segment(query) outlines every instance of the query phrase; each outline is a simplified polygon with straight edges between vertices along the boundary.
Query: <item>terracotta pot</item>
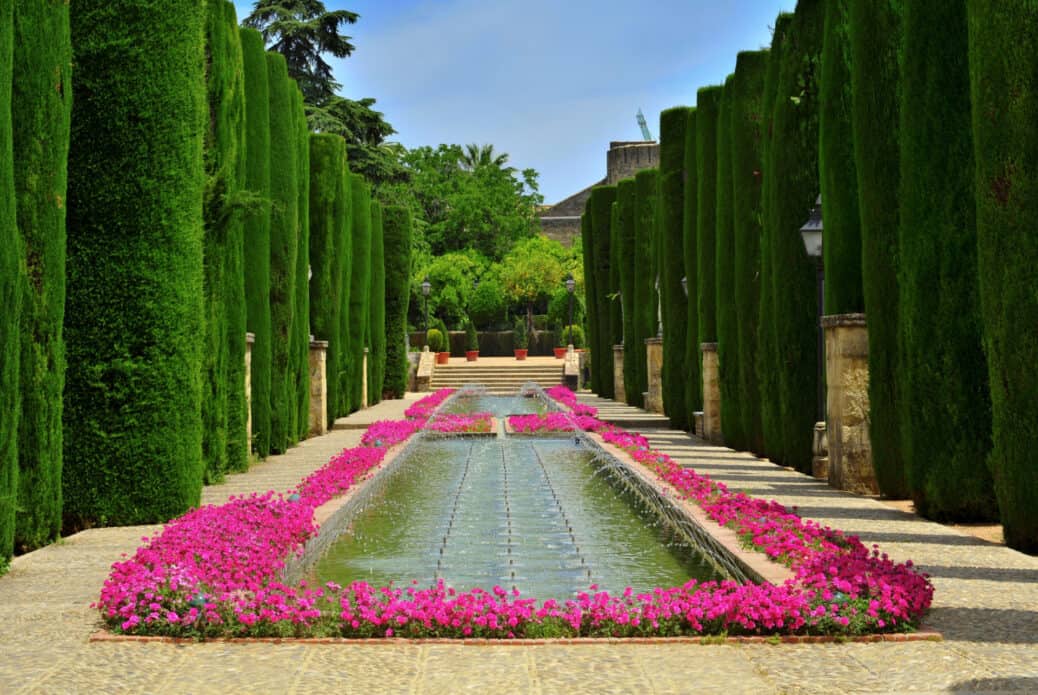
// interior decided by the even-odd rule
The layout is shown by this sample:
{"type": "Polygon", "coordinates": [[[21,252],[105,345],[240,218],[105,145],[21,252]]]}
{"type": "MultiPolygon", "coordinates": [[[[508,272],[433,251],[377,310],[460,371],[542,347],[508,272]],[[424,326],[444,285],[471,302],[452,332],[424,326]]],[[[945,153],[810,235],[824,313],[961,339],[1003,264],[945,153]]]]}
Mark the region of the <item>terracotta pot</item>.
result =
{"type": "Polygon", "coordinates": [[[450,351],[446,352],[438,352],[436,358],[436,364],[444,365],[447,364],[450,356],[450,351]]]}
{"type": "Polygon", "coordinates": [[[567,351],[567,347],[553,347],[555,359],[564,359],[566,355],[567,351]]]}
{"type": "Polygon", "coordinates": [[[477,361],[479,354],[479,350],[470,350],[466,352],[466,360],[470,362],[477,361]]]}
{"type": "Polygon", "coordinates": [[[526,360],[528,349],[514,349],[515,359],[521,361],[526,360]]]}

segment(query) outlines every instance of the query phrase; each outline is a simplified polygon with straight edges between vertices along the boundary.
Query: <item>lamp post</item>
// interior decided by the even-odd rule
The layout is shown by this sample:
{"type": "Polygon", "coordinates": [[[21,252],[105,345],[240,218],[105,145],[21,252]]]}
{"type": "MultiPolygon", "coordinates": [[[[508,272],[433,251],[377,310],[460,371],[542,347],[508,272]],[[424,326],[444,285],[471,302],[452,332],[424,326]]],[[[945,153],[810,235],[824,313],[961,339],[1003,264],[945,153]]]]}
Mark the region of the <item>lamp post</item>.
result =
{"type": "Polygon", "coordinates": [[[565,280],[565,286],[569,295],[568,302],[569,319],[568,328],[568,337],[567,346],[572,348],[573,342],[572,324],[573,322],[573,297],[576,283],[571,272],[569,273],[565,280]]]}
{"type": "Polygon", "coordinates": [[[425,320],[426,346],[428,345],[429,317],[428,310],[428,299],[431,289],[431,284],[427,275],[421,284],[421,290],[423,295],[423,299],[425,320]]]}
{"type": "Polygon", "coordinates": [[[817,420],[820,422],[825,420],[826,411],[824,373],[824,337],[822,323],[824,296],[823,224],[822,207],[822,199],[819,195],[807,221],[799,230],[808,256],[814,259],[816,263],[816,275],[818,326],[817,349],[817,420]]]}

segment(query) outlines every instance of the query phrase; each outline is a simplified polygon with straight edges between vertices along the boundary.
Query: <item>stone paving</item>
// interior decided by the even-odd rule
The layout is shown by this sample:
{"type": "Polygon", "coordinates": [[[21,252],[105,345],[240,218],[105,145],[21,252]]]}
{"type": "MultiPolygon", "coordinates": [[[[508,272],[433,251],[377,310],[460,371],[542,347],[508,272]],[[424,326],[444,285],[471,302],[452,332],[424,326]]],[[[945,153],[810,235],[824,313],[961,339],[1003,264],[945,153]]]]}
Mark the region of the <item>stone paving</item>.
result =
{"type": "MultiPolygon", "coordinates": [[[[913,559],[935,576],[936,596],[928,625],[944,633],[944,642],[802,645],[598,644],[519,646],[387,643],[329,645],[204,643],[177,645],[158,643],[90,643],[89,636],[100,626],[90,607],[111,565],[157,526],[88,530],[16,560],[9,574],[0,579],[0,693],[255,693],[334,692],[651,693],[1038,692],[1038,560],[888,507],[878,501],[832,491],[824,484],[743,453],[708,445],[682,432],[669,431],[662,419],[589,396],[604,418],[637,423],[653,445],[734,488],[799,506],[800,513],[860,535],[865,543],[877,542],[897,559],[913,559]]],[[[358,443],[361,429],[337,429],[204,490],[205,502],[220,502],[232,493],[288,488],[341,449],[358,443]]],[[[409,401],[392,401],[354,417],[366,419],[399,418],[409,401]]]]}

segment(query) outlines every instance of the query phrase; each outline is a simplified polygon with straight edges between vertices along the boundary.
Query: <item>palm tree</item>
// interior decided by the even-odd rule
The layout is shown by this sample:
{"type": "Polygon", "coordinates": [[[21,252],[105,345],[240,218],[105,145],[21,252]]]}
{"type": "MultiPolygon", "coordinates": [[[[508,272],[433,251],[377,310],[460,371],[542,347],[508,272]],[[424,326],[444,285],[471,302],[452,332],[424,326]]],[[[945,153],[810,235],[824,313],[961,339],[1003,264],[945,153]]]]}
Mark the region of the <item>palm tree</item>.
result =
{"type": "Polygon", "coordinates": [[[510,156],[506,153],[495,155],[493,145],[487,144],[481,146],[473,143],[465,146],[465,150],[459,159],[459,165],[464,169],[471,171],[481,168],[490,166],[498,168],[503,168],[510,156]]]}

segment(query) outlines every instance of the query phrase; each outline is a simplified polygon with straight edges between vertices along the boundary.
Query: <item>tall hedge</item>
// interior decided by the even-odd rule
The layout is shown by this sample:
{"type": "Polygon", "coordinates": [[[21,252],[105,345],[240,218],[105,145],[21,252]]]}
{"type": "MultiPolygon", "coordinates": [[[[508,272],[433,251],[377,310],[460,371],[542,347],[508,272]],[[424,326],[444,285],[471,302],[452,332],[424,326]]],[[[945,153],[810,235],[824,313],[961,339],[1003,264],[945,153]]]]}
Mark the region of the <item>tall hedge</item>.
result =
{"type": "Polygon", "coordinates": [[[901,424],[907,479],[912,497],[920,514],[941,520],[997,518],[992,479],[985,461],[991,447],[991,409],[986,361],[982,346],[977,265],[977,243],[968,51],[968,26],[965,2],[905,1],[902,60],[900,264],[899,270],[901,359],[898,369],[901,424]]]}
{"type": "Polygon", "coordinates": [[[1031,553],[1038,552],[1038,467],[1034,463],[1034,453],[1038,448],[1038,409],[1034,400],[1038,385],[1033,369],[1038,340],[1034,330],[1020,328],[1038,326],[1038,296],[1034,292],[1035,269],[1038,265],[1038,133],[1038,49],[1034,2],[1019,1],[994,4],[968,1],[974,146],[976,162],[979,273],[993,411],[993,449],[990,460],[1006,543],[1010,546],[1031,553]]]}
{"type": "Polygon", "coordinates": [[[409,210],[403,206],[387,206],[383,211],[383,241],[385,265],[385,333],[386,339],[384,392],[392,398],[401,398],[406,390],[409,367],[407,352],[407,319],[410,294],[411,240],[412,222],[409,210]]]}
{"type": "Polygon", "coordinates": [[[271,349],[271,452],[284,453],[294,440],[294,425],[297,420],[293,341],[299,227],[298,206],[298,156],[294,111],[294,83],[288,76],[285,56],[269,51],[266,55],[269,85],[271,178],[270,273],[271,349]]]}
{"type": "Polygon", "coordinates": [[[598,372],[594,356],[598,349],[598,318],[596,309],[597,295],[597,285],[595,281],[594,262],[594,248],[592,242],[591,203],[590,197],[585,203],[585,207],[581,217],[581,235],[584,275],[584,282],[587,329],[587,343],[591,352],[591,364],[590,387],[593,392],[600,393],[600,382],[602,375],[598,372]]]}
{"type": "Polygon", "coordinates": [[[733,186],[734,290],[733,297],[737,313],[738,341],[736,352],[738,363],[738,404],[744,448],[757,453],[763,453],[763,435],[761,417],[759,377],[757,372],[758,332],[760,297],[760,248],[762,209],[761,203],[763,172],[762,160],[764,85],[769,59],[769,51],[738,53],[731,97],[732,157],[731,171],[733,186]]]}
{"type": "Polygon", "coordinates": [[[335,416],[343,416],[349,414],[352,395],[350,372],[352,364],[352,348],[350,318],[350,298],[352,289],[353,259],[353,177],[345,163],[339,177],[340,191],[338,196],[339,204],[336,209],[336,218],[339,223],[340,231],[336,238],[335,265],[332,276],[337,279],[338,285],[333,291],[339,296],[338,313],[338,343],[340,348],[337,357],[338,400],[334,409],[335,416]]]}
{"type": "Polygon", "coordinates": [[[697,156],[697,108],[688,109],[683,158],[684,197],[682,250],[684,275],[686,279],[687,296],[685,301],[686,311],[686,333],[684,338],[685,364],[685,407],[691,419],[691,413],[702,408],[702,383],[698,310],[698,233],[697,228],[699,179],[697,156]]]}
{"type": "Polygon", "coordinates": [[[361,175],[351,174],[352,213],[351,250],[351,271],[349,301],[349,332],[350,346],[348,370],[348,377],[350,392],[349,411],[359,410],[362,403],[363,371],[363,354],[368,334],[367,328],[370,318],[369,305],[371,241],[371,203],[370,188],[361,175]]]}
{"type": "Polygon", "coordinates": [[[310,387],[309,352],[311,329],[309,321],[309,275],[310,271],[309,240],[310,229],[309,196],[310,167],[309,156],[309,129],[304,108],[302,92],[297,88],[292,90],[294,123],[296,133],[297,157],[298,206],[297,211],[298,225],[293,324],[293,360],[292,367],[296,414],[294,419],[295,427],[291,434],[293,443],[306,438],[309,434],[310,387]]]}
{"type": "Polygon", "coordinates": [[[0,315],[0,393],[4,394],[8,405],[0,410],[0,564],[5,564],[13,552],[18,491],[18,468],[19,354],[20,350],[19,309],[22,295],[21,254],[22,241],[18,233],[14,179],[11,110],[12,61],[13,51],[13,3],[9,0],[0,0],[0,299],[5,309],[0,315]]]}
{"type": "Polygon", "coordinates": [[[592,189],[590,200],[591,224],[591,238],[596,289],[595,305],[588,308],[597,314],[598,336],[592,353],[593,371],[599,374],[597,394],[605,398],[614,398],[614,384],[612,362],[612,350],[613,340],[611,315],[612,297],[618,289],[611,285],[610,271],[611,207],[616,198],[616,186],[598,186],[592,189]]]}
{"type": "MultiPolygon", "coordinates": [[[[619,190],[617,187],[617,197],[610,206],[610,287],[619,295],[610,301],[610,339],[613,345],[621,345],[623,341],[623,316],[621,268],[622,264],[621,247],[621,224],[619,200],[619,190]]],[[[615,398],[622,400],[624,394],[614,394],[615,398]]],[[[613,359],[611,351],[610,356],[610,365],[613,359]]]]}
{"type": "Polygon", "coordinates": [[[65,519],[72,528],[90,524],[139,524],[163,521],[198,504],[202,483],[200,380],[203,325],[202,263],[204,166],[203,145],[206,117],[204,0],[78,0],[70,5],[75,71],[69,164],[66,339],[68,366],[65,394],[63,490],[65,519]]]}
{"type": "Polygon", "coordinates": [[[625,388],[624,401],[632,406],[637,404],[635,353],[633,347],[633,337],[635,333],[635,274],[637,270],[635,261],[637,186],[634,178],[626,178],[617,183],[617,196],[619,232],[620,287],[622,295],[623,341],[625,347],[623,359],[624,384],[625,388]]]}
{"type": "Polygon", "coordinates": [[[717,342],[716,316],[716,275],[715,271],[716,255],[717,165],[718,147],[717,132],[720,101],[723,91],[723,86],[711,86],[697,90],[696,149],[698,183],[697,194],[697,269],[698,337],[701,343],[717,342]]]}
{"type": "Polygon", "coordinates": [[[852,102],[850,32],[850,0],[834,0],[826,3],[822,56],[819,86],[819,161],[820,189],[824,205],[824,266],[826,273],[824,288],[824,310],[827,315],[863,312],[865,308],[862,275],[861,237],[852,123],[852,102]]]}
{"type": "Polygon", "coordinates": [[[386,344],[386,277],[384,247],[384,212],[381,204],[374,201],[371,206],[372,220],[371,245],[370,307],[370,319],[369,392],[369,404],[378,403],[381,399],[383,387],[386,344]]]}
{"type": "Polygon", "coordinates": [[[908,496],[901,443],[899,412],[901,405],[896,394],[897,387],[899,294],[897,277],[900,162],[898,130],[899,126],[900,91],[899,57],[902,37],[902,0],[852,0],[850,20],[854,155],[856,165],[861,241],[863,293],[868,326],[870,419],[869,428],[873,464],[880,492],[891,497],[904,498],[908,496]]]}
{"type": "Polygon", "coordinates": [[[228,362],[226,372],[227,394],[227,464],[228,470],[243,471],[248,467],[249,443],[247,437],[248,405],[245,392],[245,367],[247,316],[245,288],[245,243],[243,214],[247,169],[244,74],[242,46],[234,3],[224,0],[223,5],[223,20],[228,36],[228,59],[234,67],[222,109],[226,117],[225,126],[234,142],[233,157],[228,160],[228,175],[234,191],[229,211],[232,217],[227,226],[227,252],[225,256],[224,307],[227,335],[228,362]]]}
{"type": "Polygon", "coordinates": [[[778,97],[779,68],[782,62],[784,39],[793,18],[792,13],[781,13],[776,20],[764,86],[762,160],[763,166],[761,238],[760,243],[760,296],[757,332],[758,340],[757,369],[763,443],[761,454],[777,461],[782,438],[779,380],[783,364],[782,355],[775,341],[775,322],[779,318],[775,315],[769,225],[771,202],[778,199],[771,190],[780,184],[774,172],[771,156],[774,126],[775,103],[778,97]]]}
{"type": "MultiPolygon", "coordinates": [[[[15,542],[23,552],[45,544],[59,534],[61,526],[62,408],[65,362],[62,324],[64,319],[67,167],[71,101],[71,48],[68,4],[50,3],[15,3],[14,16],[13,91],[11,105],[18,230],[26,249],[27,279],[21,286],[20,413],[18,433],[18,495],[15,542]]],[[[0,222],[0,245],[13,247],[5,220],[0,222]]],[[[7,547],[0,539],[0,557],[7,547]]],[[[6,288],[1,301],[8,307],[6,288]]],[[[18,401],[7,396],[8,404],[18,401]]],[[[6,265],[0,275],[6,276],[6,265]]]]}
{"type": "Polygon", "coordinates": [[[655,248],[657,200],[659,172],[656,168],[639,171],[635,177],[634,300],[634,322],[632,339],[628,345],[632,351],[635,368],[635,406],[644,406],[644,395],[648,389],[648,378],[645,340],[657,336],[658,297],[655,285],[657,270],[657,259],[654,253],[655,248]]]}
{"type": "Polygon", "coordinates": [[[662,378],[663,406],[673,428],[685,430],[689,428],[689,410],[686,406],[685,386],[687,379],[686,357],[687,321],[688,317],[687,302],[680,280],[685,276],[684,253],[685,138],[689,111],[689,107],[676,107],[662,111],[660,115],[659,174],[660,196],[659,203],[660,249],[660,275],[664,331],[662,378]]]}
{"type": "Polygon", "coordinates": [[[252,433],[252,448],[262,459],[271,452],[272,329],[270,300],[271,222],[270,188],[271,184],[269,79],[262,34],[255,29],[242,28],[240,32],[243,54],[246,118],[246,190],[259,203],[247,211],[244,221],[244,252],[247,330],[255,335],[251,351],[250,373],[252,433]]]}

